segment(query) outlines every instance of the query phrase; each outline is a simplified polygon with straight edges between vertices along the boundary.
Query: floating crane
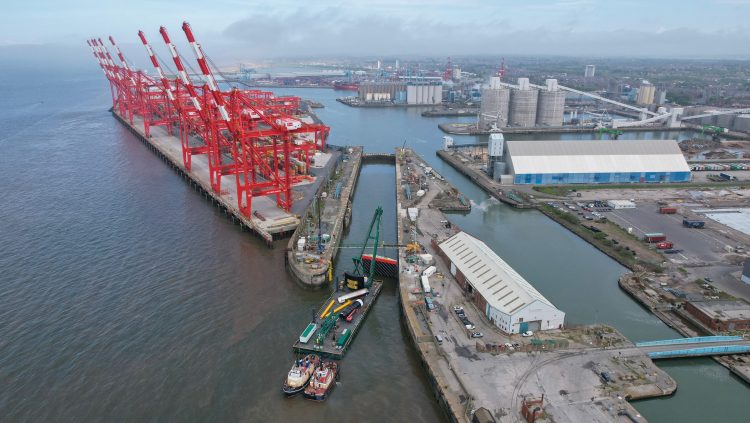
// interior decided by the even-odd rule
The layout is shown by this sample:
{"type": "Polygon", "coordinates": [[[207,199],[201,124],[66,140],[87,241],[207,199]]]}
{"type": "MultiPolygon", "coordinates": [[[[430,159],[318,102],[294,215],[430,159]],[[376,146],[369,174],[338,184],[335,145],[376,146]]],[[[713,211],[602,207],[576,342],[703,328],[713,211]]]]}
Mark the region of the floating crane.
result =
{"type": "Polygon", "coordinates": [[[380,237],[380,231],[383,209],[379,205],[374,214],[369,227],[368,234],[363,245],[361,246],[360,253],[352,259],[355,267],[354,274],[358,276],[365,276],[367,277],[365,285],[368,289],[371,285],[373,280],[380,237]],[[372,259],[370,263],[369,269],[365,269],[362,258],[362,256],[367,248],[370,241],[373,241],[372,248],[372,259]]]}

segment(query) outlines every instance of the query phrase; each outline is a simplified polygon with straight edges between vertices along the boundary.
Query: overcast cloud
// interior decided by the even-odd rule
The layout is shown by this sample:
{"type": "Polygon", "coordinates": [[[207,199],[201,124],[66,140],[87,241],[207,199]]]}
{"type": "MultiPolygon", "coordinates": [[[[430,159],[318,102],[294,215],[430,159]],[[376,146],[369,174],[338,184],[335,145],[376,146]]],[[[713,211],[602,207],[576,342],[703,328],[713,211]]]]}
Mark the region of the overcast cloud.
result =
{"type": "Polygon", "coordinates": [[[379,0],[319,1],[191,0],[136,0],[115,2],[87,0],[74,1],[31,0],[5,5],[0,21],[0,47],[27,45],[54,45],[81,46],[88,37],[113,35],[127,51],[143,55],[135,34],[142,28],[157,48],[163,47],[158,38],[158,27],[165,24],[179,44],[185,49],[180,23],[188,19],[207,51],[215,57],[241,60],[285,56],[365,56],[384,55],[539,54],[605,56],[684,57],[715,57],[750,58],[750,33],[746,24],[750,0],[379,0]]]}

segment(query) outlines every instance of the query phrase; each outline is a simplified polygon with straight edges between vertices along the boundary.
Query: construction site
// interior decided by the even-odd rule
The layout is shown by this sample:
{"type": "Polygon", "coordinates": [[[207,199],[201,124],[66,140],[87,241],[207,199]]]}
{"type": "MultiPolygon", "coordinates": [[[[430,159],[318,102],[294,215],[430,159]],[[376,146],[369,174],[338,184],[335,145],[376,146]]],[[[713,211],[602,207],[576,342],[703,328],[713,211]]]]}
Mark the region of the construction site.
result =
{"type": "Polygon", "coordinates": [[[186,21],[181,27],[191,47],[200,72],[195,72],[172,42],[165,27],[161,27],[159,32],[170,53],[176,70],[169,75],[162,69],[168,65],[158,59],[142,30],[138,35],[159,78],[151,78],[145,72],[130,65],[113,39],[108,37],[119,61],[117,64],[101,39],[89,39],[88,43],[110,85],[112,96],[112,113],[145,143],[167,161],[194,186],[243,228],[256,233],[270,245],[273,240],[292,233],[300,223],[294,209],[295,199],[305,208],[310,203],[316,176],[310,169],[319,153],[325,151],[329,128],[302,114],[299,97],[277,97],[270,92],[255,90],[221,89],[215,76],[218,72],[197,42],[189,25],[186,21]]]}

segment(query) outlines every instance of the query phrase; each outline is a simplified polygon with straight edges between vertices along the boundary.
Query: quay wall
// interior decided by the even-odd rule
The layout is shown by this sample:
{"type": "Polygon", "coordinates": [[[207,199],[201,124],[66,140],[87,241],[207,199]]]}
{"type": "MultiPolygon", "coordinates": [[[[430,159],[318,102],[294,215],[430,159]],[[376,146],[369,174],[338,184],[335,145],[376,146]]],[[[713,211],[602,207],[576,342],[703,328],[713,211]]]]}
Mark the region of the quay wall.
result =
{"type": "MultiPolygon", "coordinates": [[[[431,333],[425,334],[421,329],[419,318],[409,302],[409,296],[408,287],[402,281],[402,262],[399,254],[399,304],[401,320],[408,333],[412,345],[418,356],[420,363],[425,370],[437,401],[451,422],[468,422],[465,407],[461,405],[460,399],[448,393],[446,389],[445,377],[436,360],[440,359],[439,351],[436,347],[434,337],[431,333]]],[[[397,232],[397,244],[403,245],[405,241],[403,233],[402,222],[398,212],[401,207],[400,195],[401,191],[401,171],[399,163],[396,159],[395,164],[396,180],[395,184],[397,232]]],[[[457,377],[457,381],[461,384],[461,379],[457,377]]],[[[461,385],[465,393],[468,391],[461,385]]]]}
{"type": "Polygon", "coordinates": [[[266,244],[270,249],[273,245],[273,240],[286,236],[290,232],[285,232],[272,234],[259,228],[249,219],[240,212],[236,204],[216,193],[211,189],[210,185],[203,181],[190,171],[187,170],[181,160],[174,157],[154,143],[150,142],[141,129],[132,124],[121,116],[116,111],[111,110],[113,116],[127,129],[160,158],[169,165],[198,192],[224,212],[227,217],[234,223],[240,226],[241,231],[249,231],[264,240],[266,244]]]}
{"type": "MultiPolygon", "coordinates": [[[[328,282],[328,275],[329,269],[338,254],[341,237],[346,221],[345,217],[351,205],[363,161],[362,147],[354,147],[358,153],[350,159],[354,159],[351,170],[351,174],[342,190],[340,199],[341,203],[331,232],[331,240],[321,258],[322,265],[320,269],[313,270],[305,268],[304,262],[297,262],[295,258],[296,241],[306,224],[305,219],[301,219],[299,224],[290,238],[287,244],[285,258],[286,269],[296,282],[304,286],[315,288],[320,288],[328,282]]],[[[315,196],[317,199],[325,189],[329,179],[337,171],[335,170],[326,175],[327,180],[320,184],[315,196]]],[[[343,167],[343,161],[336,166],[343,167]]],[[[310,207],[314,206],[315,202],[311,202],[310,207]]]]}

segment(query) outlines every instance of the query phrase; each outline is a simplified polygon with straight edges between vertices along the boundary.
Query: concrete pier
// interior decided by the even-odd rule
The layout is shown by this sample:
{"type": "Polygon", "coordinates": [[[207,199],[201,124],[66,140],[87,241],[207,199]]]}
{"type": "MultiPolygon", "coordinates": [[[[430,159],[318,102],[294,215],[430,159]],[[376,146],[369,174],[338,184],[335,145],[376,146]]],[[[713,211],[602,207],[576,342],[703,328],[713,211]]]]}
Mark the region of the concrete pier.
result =
{"type": "MultiPolygon", "coordinates": [[[[223,211],[235,223],[239,224],[241,228],[255,233],[271,246],[274,239],[282,238],[292,233],[299,224],[299,216],[285,211],[276,206],[275,198],[271,196],[253,198],[252,210],[263,216],[263,220],[255,216],[249,217],[243,215],[240,211],[238,205],[236,183],[234,175],[223,176],[221,183],[222,188],[221,193],[214,192],[211,187],[208,166],[208,158],[204,155],[196,155],[192,157],[192,165],[189,171],[185,168],[182,158],[181,141],[176,135],[169,135],[163,126],[153,126],[150,130],[150,137],[146,137],[142,117],[135,116],[132,124],[113,110],[113,115],[128,129],[188,181],[192,186],[223,211]]],[[[298,184],[297,187],[305,184],[298,184]]]]}
{"type": "MultiPolygon", "coordinates": [[[[628,401],[638,399],[670,395],[676,390],[676,381],[656,366],[648,356],[615,330],[604,325],[538,332],[532,338],[504,333],[486,318],[485,311],[477,308],[454,278],[447,263],[439,257],[437,243],[458,231],[425,195],[421,201],[407,203],[418,210],[416,219],[410,219],[405,209],[407,201],[401,187],[403,175],[410,173],[402,168],[410,158],[409,166],[422,161],[410,150],[398,151],[396,164],[398,244],[411,246],[411,253],[402,248],[399,257],[399,290],[403,321],[439,401],[452,422],[472,421],[473,413],[482,409],[499,422],[518,422],[530,403],[540,408],[551,422],[618,422],[630,415],[630,421],[646,422],[628,401]],[[426,294],[420,286],[420,273],[428,265],[414,259],[414,242],[420,244],[417,253],[432,255],[437,271],[430,277],[431,291],[426,294]],[[471,331],[466,328],[453,311],[453,306],[460,306],[477,328],[471,331]],[[474,331],[481,332],[480,338],[472,337],[474,331]],[[427,308],[428,298],[433,307],[427,308]]],[[[431,179],[428,192],[441,189],[431,179]]]]}
{"type": "Polygon", "coordinates": [[[318,288],[331,281],[333,273],[330,269],[338,251],[342,232],[350,220],[351,208],[351,203],[363,160],[362,147],[351,147],[341,152],[343,155],[341,160],[335,167],[326,180],[321,183],[314,197],[321,201],[321,226],[326,229],[320,233],[330,235],[329,240],[322,244],[323,251],[317,252],[317,241],[313,242],[309,239],[311,235],[317,236],[317,212],[314,200],[295,229],[287,245],[286,254],[286,266],[288,271],[298,283],[309,287],[318,288]],[[297,243],[301,237],[305,237],[305,248],[300,252],[297,243]],[[336,196],[337,184],[341,184],[340,192],[336,196]],[[316,226],[311,231],[308,223],[316,226]],[[326,197],[321,196],[325,191],[326,197]]]}

